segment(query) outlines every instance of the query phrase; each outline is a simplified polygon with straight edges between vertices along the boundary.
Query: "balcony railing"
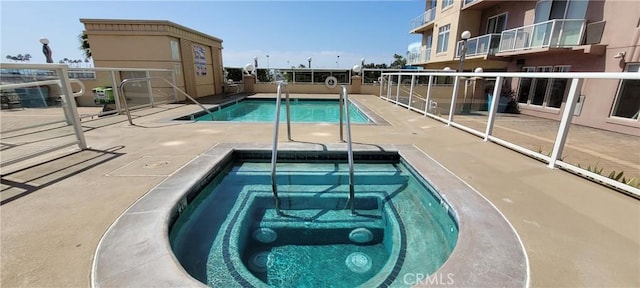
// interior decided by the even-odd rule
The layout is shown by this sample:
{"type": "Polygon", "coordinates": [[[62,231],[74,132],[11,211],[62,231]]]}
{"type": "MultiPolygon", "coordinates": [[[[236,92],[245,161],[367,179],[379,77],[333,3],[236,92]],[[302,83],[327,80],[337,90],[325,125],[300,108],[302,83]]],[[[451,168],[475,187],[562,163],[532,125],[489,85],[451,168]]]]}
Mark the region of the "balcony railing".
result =
{"type": "Polygon", "coordinates": [[[560,48],[580,45],[583,35],[586,21],[583,19],[556,19],[548,21],[504,31],[502,33],[498,52],[506,52],[537,48],[560,48]]]}
{"type": "MultiPolygon", "coordinates": [[[[498,51],[499,43],[500,45],[501,34],[488,34],[468,39],[467,42],[467,47],[465,57],[479,56],[484,55],[494,55],[498,51]]],[[[456,58],[458,58],[461,56],[461,52],[463,40],[457,43],[456,58]]]]}
{"type": "Polygon", "coordinates": [[[425,48],[427,49],[422,49],[418,51],[409,52],[407,56],[407,65],[423,64],[430,60],[431,48],[425,48]]]}
{"type": "Polygon", "coordinates": [[[427,10],[419,16],[416,17],[411,21],[410,26],[411,26],[410,30],[414,30],[434,20],[436,12],[434,8],[430,8],[432,9],[427,10]]]}

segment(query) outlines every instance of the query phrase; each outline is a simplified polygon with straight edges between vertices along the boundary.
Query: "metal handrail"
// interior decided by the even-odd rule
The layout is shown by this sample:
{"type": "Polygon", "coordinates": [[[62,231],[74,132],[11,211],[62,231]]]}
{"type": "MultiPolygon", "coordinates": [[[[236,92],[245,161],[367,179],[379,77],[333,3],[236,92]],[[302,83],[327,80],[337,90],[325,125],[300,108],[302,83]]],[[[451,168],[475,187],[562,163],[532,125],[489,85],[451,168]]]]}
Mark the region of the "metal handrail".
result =
{"type": "Polygon", "coordinates": [[[341,88],[340,103],[340,140],[344,141],[342,136],[343,116],[343,110],[346,117],[347,146],[348,159],[349,171],[349,201],[348,201],[351,211],[351,215],[356,215],[355,208],[355,199],[354,184],[353,177],[354,179],[353,156],[350,125],[349,108],[349,102],[347,90],[346,86],[342,84],[341,88]]]}
{"type": "MultiPolygon", "coordinates": [[[[278,134],[280,118],[281,97],[281,93],[282,87],[286,87],[287,83],[283,81],[279,81],[277,87],[276,110],[274,124],[273,149],[272,147],[271,173],[272,191],[275,202],[275,208],[278,215],[283,215],[280,209],[280,201],[278,195],[276,176],[277,150],[278,138],[278,134]]],[[[290,109],[289,92],[287,88],[285,92],[286,98],[287,128],[288,138],[291,141],[290,122],[290,109]]]]}
{"type": "Polygon", "coordinates": [[[124,94],[123,88],[126,83],[133,82],[139,82],[153,80],[161,80],[165,82],[171,86],[175,90],[186,96],[190,100],[201,107],[205,112],[211,116],[211,120],[214,121],[214,117],[212,113],[205,107],[185,92],[169,81],[161,77],[146,77],[144,78],[131,78],[123,80],[119,85],[118,88],[120,90],[119,97],[121,97],[122,103],[123,103],[125,112],[127,115],[130,125],[134,125],[132,121],[131,115],[124,94]]]}

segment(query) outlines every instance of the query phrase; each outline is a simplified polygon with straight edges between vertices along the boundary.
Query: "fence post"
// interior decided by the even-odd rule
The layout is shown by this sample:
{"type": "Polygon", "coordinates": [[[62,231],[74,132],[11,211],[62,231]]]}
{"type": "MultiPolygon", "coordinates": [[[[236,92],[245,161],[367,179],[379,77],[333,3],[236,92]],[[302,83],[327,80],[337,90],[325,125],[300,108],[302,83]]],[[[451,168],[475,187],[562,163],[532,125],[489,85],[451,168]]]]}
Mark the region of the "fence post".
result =
{"type": "Polygon", "coordinates": [[[489,104],[489,116],[485,133],[484,141],[488,141],[489,136],[492,134],[495,118],[497,113],[501,90],[503,80],[503,76],[497,76],[493,92],[492,100],[489,104]]]}
{"type": "Polygon", "coordinates": [[[150,78],[150,74],[149,71],[145,71],[145,77],[149,80],[145,81],[147,82],[147,88],[149,96],[149,99],[151,107],[152,109],[154,106],[154,101],[152,91],[151,82],[152,81],[147,78],[150,78]]]}
{"type": "Polygon", "coordinates": [[[394,104],[398,105],[399,101],[400,90],[401,76],[402,75],[398,74],[397,88],[396,103],[394,104]]]}
{"type": "Polygon", "coordinates": [[[114,70],[110,71],[110,75],[112,86],[112,90],[114,94],[114,98],[116,107],[116,109],[119,115],[123,115],[122,114],[120,99],[119,95],[120,93],[118,87],[118,82],[117,84],[115,72],[114,70]]]}
{"type": "Polygon", "coordinates": [[[548,165],[549,168],[555,168],[555,163],[562,155],[563,150],[569,130],[574,110],[582,87],[583,79],[581,78],[573,78],[571,84],[564,110],[562,116],[558,131],[550,159],[548,165]]]}
{"type": "MultiPolygon", "coordinates": [[[[176,81],[175,70],[172,70],[171,73],[171,81],[173,85],[177,86],[176,81]]],[[[174,103],[177,103],[178,101],[177,95],[177,91],[175,87],[173,89],[174,103]]],[[[227,83],[223,83],[224,86],[227,83]]]]}
{"type": "Polygon", "coordinates": [[[456,75],[454,79],[454,86],[453,90],[451,103],[448,120],[447,123],[448,126],[451,126],[451,122],[453,122],[453,120],[455,112],[456,101],[459,88],[459,84],[460,80],[458,75],[456,75]]]}
{"type": "Polygon", "coordinates": [[[86,140],[84,136],[78,113],[72,88],[69,80],[67,67],[61,67],[63,68],[58,68],[56,72],[58,73],[60,80],[60,87],[63,94],[64,109],[66,110],[67,121],[70,121],[77,139],[79,148],[83,150],[87,148],[86,140]]]}
{"type": "Polygon", "coordinates": [[[429,112],[431,104],[430,102],[431,94],[431,89],[433,77],[433,75],[429,75],[428,85],[427,90],[425,101],[425,115],[426,117],[429,112]]]}
{"type": "Polygon", "coordinates": [[[409,108],[411,108],[412,101],[412,97],[414,88],[415,80],[415,75],[411,75],[411,83],[409,96],[408,103],[409,108]]]}

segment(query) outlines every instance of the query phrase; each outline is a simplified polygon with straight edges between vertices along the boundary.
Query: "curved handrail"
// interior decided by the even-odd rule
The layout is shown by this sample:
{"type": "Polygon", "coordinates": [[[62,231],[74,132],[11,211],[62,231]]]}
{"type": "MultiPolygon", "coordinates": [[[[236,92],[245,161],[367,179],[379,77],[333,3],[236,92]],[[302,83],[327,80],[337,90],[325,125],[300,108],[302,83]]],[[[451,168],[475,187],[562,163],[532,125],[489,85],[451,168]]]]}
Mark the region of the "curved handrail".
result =
{"type": "MultiPolygon", "coordinates": [[[[344,110],[346,121],[347,145],[348,160],[349,170],[349,204],[351,211],[351,215],[356,215],[355,208],[355,200],[354,183],[353,178],[354,178],[353,155],[352,146],[350,124],[349,109],[349,102],[347,89],[345,85],[342,85],[341,88],[341,96],[340,94],[341,104],[342,104],[340,110],[344,110]]],[[[342,113],[340,113],[341,121],[340,127],[341,135],[341,141],[342,139],[342,113]]]]}
{"type": "MultiPolygon", "coordinates": [[[[275,203],[275,208],[278,215],[282,215],[280,208],[280,201],[278,196],[276,170],[277,155],[278,135],[279,126],[280,118],[281,96],[282,87],[286,87],[287,83],[283,81],[279,81],[277,87],[276,106],[276,110],[274,124],[274,132],[272,148],[271,170],[272,192],[274,197],[275,203]]],[[[289,96],[288,88],[286,89],[287,127],[288,137],[291,141],[290,124],[289,96]]]]}
{"type": "Polygon", "coordinates": [[[69,79],[69,82],[73,83],[78,84],[79,87],[80,85],[80,91],[73,93],[72,94],[73,97],[77,97],[83,95],[85,91],[85,86],[83,82],[77,79],[69,79]]]}
{"type": "Polygon", "coordinates": [[[130,125],[134,125],[133,124],[130,112],[128,108],[128,104],[126,103],[126,99],[124,96],[124,92],[122,89],[126,83],[133,82],[139,82],[151,80],[162,80],[168,84],[177,91],[184,95],[190,100],[201,107],[206,113],[210,115],[212,120],[214,120],[213,114],[205,107],[185,92],[172,83],[166,79],[161,77],[147,77],[143,78],[131,78],[123,80],[119,85],[118,88],[120,91],[119,95],[121,95],[124,106],[130,125]]]}

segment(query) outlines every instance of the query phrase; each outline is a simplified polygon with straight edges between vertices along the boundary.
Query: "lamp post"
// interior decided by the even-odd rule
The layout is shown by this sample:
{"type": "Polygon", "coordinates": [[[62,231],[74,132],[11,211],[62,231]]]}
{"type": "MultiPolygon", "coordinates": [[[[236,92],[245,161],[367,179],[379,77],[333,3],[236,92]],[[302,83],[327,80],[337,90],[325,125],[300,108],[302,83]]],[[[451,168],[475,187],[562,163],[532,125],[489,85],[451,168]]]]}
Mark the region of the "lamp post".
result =
{"type": "Polygon", "coordinates": [[[256,55],[253,59],[254,61],[254,66],[257,70],[258,66],[258,58],[256,55]]]}
{"type": "Polygon", "coordinates": [[[365,58],[361,58],[361,67],[364,68],[365,58]]]}
{"type": "Polygon", "coordinates": [[[340,56],[338,54],[337,56],[337,60],[336,64],[337,64],[336,68],[339,68],[339,60],[340,56]]]}
{"type": "Polygon", "coordinates": [[[463,70],[463,62],[464,64],[467,48],[467,40],[470,38],[471,34],[469,31],[463,31],[461,35],[461,39],[463,40],[461,50],[460,61],[458,69],[457,73],[458,72],[462,72],[463,70]]]}
{"type": "Polygon", "coordinates": [[[43,37],[39,40],[42,45],[43,45],[42,49],[46,59],[46,63],[52,63],[54,62],[52,58],[52,51],[50,47],[48,46],[49,42],[50,41],[46,38],[43,37]]]}
{"type": "Polygon", "coordinates": [[[308,60],[308,68],[311,68],[311,64],[312,58],[310,57],[306,60],[308,60]]]}
{"type": "Polygon", "coordinates": [[[266,55],[267,61],[267,69],[269,69],[269,55],[268,54],[266,55]]]}

